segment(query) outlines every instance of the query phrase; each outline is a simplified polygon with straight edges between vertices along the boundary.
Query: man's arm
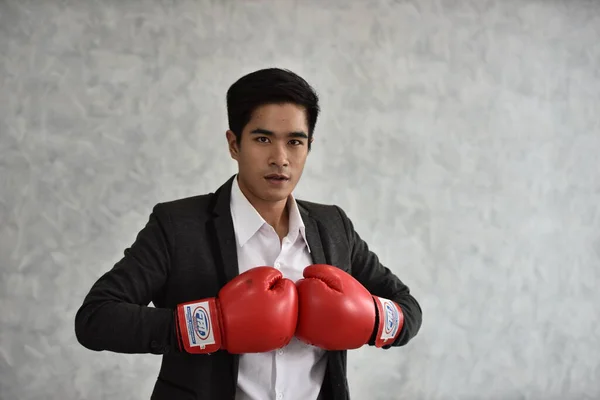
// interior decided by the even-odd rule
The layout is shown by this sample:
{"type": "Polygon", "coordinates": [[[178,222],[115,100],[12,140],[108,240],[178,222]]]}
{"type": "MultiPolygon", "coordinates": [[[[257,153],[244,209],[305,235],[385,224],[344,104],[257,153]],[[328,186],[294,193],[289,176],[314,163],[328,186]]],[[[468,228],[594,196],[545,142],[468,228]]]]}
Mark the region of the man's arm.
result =
{"type": "Polygon", "coordinates": [[[155,308],[147,306],[161,291],[166,282],[170,265],[170,250],[172,246],[166,233],[171,220],[159,203],[154,208],[145,227],[140,231],[131,247],[124,251],[124,257],[94,283],[75,316],[75,333],[80,344],[91,350],[100,351],[105,350],[122,353],[143,353],[162,354],[172,351],[177,351],[176,339],[174,333],[174,310],[163,308],[155,308]]]}
{"type": "MultiPolygon", "coordinates": [[[[376,254],[371,251],[366,243],[355,230],[353,224],[346,214],[340,207],[336,206],[344,224],[350,245],[352,269],[352,275],[373,295],[392,300],[400,306],[404,315],[404,324],[398,337],[393,343],[383,346],[384,350],[394,346],[402,346],[408,343],[418,332],[422,323],[422,310],[416,299],[411,295],[408,287],[386,267],[381,264],[376,254]]],[[[368,345],[374,345],[375,338],[373,336],[368,345]]]]}

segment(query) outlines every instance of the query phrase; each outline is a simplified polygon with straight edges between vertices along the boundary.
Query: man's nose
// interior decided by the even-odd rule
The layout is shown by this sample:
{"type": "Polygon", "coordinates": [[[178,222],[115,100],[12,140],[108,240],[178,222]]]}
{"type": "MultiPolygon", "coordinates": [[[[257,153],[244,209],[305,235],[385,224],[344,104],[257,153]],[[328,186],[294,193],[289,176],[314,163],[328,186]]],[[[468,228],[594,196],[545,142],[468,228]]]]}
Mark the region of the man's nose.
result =
{"type": "Polygon", "coordinates": [[[271,157],[270,163],[278,166],[279,167],[285,167],[289,165],[289,162],[286,146],[277,144],[274,147],[271,157]]]}

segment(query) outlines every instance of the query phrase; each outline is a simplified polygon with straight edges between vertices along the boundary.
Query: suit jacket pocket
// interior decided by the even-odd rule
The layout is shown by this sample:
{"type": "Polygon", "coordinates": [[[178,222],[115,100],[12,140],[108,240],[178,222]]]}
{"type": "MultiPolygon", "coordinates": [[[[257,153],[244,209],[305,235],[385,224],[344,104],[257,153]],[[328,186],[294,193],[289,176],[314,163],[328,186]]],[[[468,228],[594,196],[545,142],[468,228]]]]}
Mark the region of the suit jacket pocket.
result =
{"type": "Polygon", "coordinates": [[[178,385],[170,382],[160,377],[158,377],[150,400],[197,400],[195,393],[188,389],[178,385]]]}

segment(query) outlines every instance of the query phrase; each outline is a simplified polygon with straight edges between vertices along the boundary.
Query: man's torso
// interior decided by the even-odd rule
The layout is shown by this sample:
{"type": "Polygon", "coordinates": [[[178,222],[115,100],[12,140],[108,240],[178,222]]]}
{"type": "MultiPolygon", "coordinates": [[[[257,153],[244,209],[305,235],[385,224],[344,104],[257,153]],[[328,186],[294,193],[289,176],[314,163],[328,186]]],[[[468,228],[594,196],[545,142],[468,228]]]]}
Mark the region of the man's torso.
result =
{"type": "MultiPolygon", "coordinates": [[[[316,399],[320,390],[326,367],[325,352],[317,347],[306,345],[294,337],[288,346],[271,352],[241,355],[239,361],[239,372],[237,385],[236,400],[284,399],[303,400],[316,399]]],[[[236,238],[236,245],[239,274],[257,266],[272,266],[281,271],[283,277],[295,282],[302,278],[304,268],[312,263],[309,247],[304,238],[304,225],[294,199],[288,201],[289,231],[281,241],[275,229],[264,221],[244,196],[234,179],[231,196],[231,212],[236,238]]]]}

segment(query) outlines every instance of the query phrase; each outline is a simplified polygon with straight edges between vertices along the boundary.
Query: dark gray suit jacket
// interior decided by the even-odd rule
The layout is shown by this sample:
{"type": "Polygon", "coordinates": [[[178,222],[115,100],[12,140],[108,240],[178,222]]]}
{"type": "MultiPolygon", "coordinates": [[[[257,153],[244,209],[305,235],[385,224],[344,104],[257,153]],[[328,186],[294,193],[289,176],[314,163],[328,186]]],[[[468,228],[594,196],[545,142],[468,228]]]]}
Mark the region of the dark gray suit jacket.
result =
{"type": "MultiPolygon", "coordinates": [[[[214,193],[196,196],[158,204],[154,208],[145,227],[140,231],[132,245],[124,251],[124,257],[95,282],[75,317],[75,330],[78,341],[88,349],[133,354],[162,354],[162,363],[152,396],[152,400],[235,399],[239,357],[222,351],[209,355],[192,355],[178,351],[175,338],[174,313],[177,304],[217,295],[220,288],[238,274],[238,268],[234,230],[230,212],[230,191],[234,175],[214,193]]],[[[339,207],[297,200],[305,226],[313,262],[330,264],[349,272],[373,294],[396,301],[405,313],[405,324],[397,340],[385,349],[404,345],[418,333],[422,319],[421,308],[404,283],[379,262],[377,257],[355,231],[350,220],[339,207]]],[[[320,398],[340,400],[349,398],[346,370],[346,351],[328,351],[327,371],[320,398]]]]}

